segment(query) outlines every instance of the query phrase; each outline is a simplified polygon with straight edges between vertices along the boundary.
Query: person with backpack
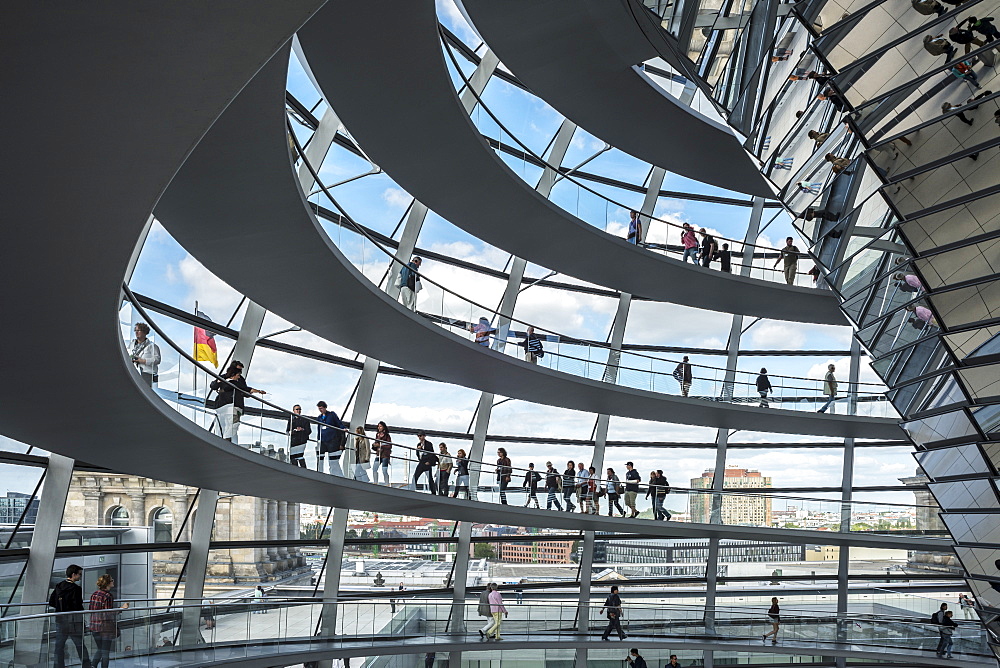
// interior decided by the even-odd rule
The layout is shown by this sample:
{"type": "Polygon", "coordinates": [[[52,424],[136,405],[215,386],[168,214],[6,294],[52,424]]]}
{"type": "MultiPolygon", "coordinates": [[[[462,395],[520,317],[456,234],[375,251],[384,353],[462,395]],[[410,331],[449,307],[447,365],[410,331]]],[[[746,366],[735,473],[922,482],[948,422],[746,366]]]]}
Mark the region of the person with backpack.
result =
{"type": "Polygon", "coordinates": [[[486,624],[479,630],[479,634],[482,640],[486,640],[486,633],[493,625],[493,618],[489,598],[490,593],[498,586],[494,583],[488,583],[485,589],[480,595],[478,601],[477,612],[480,616],[488,618],[486,624]]]}
{"type": "Polygon", "coordinates": [[[669,493],[669,483],[663,474],[662,470],[651,471],[650,475],[646,498],[652,497],[654,520],[670,521],[672,515],[664,509],[665,496],[669,493]]]}
{"type": "Polygon", "coordinates": [[[329,457],[329,467],[328,472],[333,475],[340,476],[344,475],[340,465],[340,459],[343,453],[347,427],[333,411],[329,411],[325,401],[319,401],[316,406],[320,413],[316,418],[317,422],[322,423],[318,427],[317,471],[324,472],[324,461],[329,457]]]}
{"type": "Polygon", "coordinates": [[[523,485],[526,491],[526,501],[523,507],[528,507],[534,501],[534,508],[540,508],[537,496],[537,492],[538,484],[541,478],[540,474],[534,470],[534,464],[529,462],[529,469],[526,471],[523,485]]]}
{"type": "Polygon", "coordinates": [[[632,210],[630,212],[630,221],[627,236],[627,242],[631,244],[637,245],[641,244],[643,236],[642,233],[642,225],[639,212],[632,210]]]}
{"type": "Polygon", "coordinates": [[[939,632],[940,639],[936,649],[936,654],[938,658],[952,659],[953,638],[957,624],[952,618],[954,613],[951,610],[939,612],[940,623],[939,632]]]}
{"type": "Polygon", "coordinates": [[[769,393],[773,390],[768,377],[766,368],[762,368],[756,380],[756,387],[760,397],[760,402],[759,407],[767,408],[769,407],[768,398],[769,393]]]}
{"type": "Polygon", "coordinates": [[[608,517],[613,516],[615,507],[623,518],[625,516],[625,510],[620,506],[619,500],[623,491],[621,483],[613,468],[607,468],[607,477],[605,481],[605,487],[607,492],[608,502],[608,517]]]}
{"type": "Polygon", "coordinates": [[[673,378],[679,382],[682,396],[687,397],[689,393],[693,380],[692,369],[688,356],[683,356],[682,360],[675,369],[672,374],[673,378]]]}
{"type": "Polygon", "coordinates": [[[562,488],[562,477],[554,467],[550,460],[546,465],[545,489],[547,494],[547,499],[546,510],[550,510],[554,503],[556,510],[561,511],[562,507],[558,500],[558,494],[562,488]]]}
{"type": "Polygon", "coordinates": [[[608,623],[602,635],[602,641],[608,641],[611,632],[616,631],[621,641],[628,637],[623,630],[621,626],[621,620],[623,609],[618,586],[614,585],[610,588],[610,593],[599,613],[600,614],[607,612],[608,623]]]}
{"type": "Polygon", "coordinates": [[[533,364],[537,364],[538,360],[544,356],[544,350],[540,338],[534,332],[534,327],[528,326],[525,339],[520,345],[525,349],[524,360],[533,364]]]}
{"type": "MultiPolygon", "coordinates": [[[[89,668],[91,664],[83,637],[83,614],[56,616],[55,650],[53,659],[55,668],[65,668],[65,647],[67,640],[71,640],[75,646],[84,668],[89,668]]],[[[66,570],[66,579],[58,583],[53,589],[48,604],[57,613],[83,613],[82,590],[79,584],[83,571],[82,567],[72,563],[66,570]]]]}
{"type": "Polygon", "coordinates": [[[414,256],[410,262],[402,266],[398,274],[397,285],[400,289],[399,296],[404,307],[416,313],[417,293],[421,290],[419,275],[419,270],[422,260],[420,257],[414,256]]]}

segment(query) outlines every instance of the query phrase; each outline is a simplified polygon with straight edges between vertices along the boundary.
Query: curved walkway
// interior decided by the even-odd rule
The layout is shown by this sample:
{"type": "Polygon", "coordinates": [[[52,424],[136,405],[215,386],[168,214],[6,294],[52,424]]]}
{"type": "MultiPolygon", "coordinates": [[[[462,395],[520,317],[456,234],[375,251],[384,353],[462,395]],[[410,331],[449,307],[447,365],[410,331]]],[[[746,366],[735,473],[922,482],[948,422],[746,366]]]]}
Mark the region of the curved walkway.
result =
{"type": "Polygon", "coordinates": [[[660,301],[692,305],[691,294],[696,293],[699,308],[788,321],[847,325],[832,293],[739,276],[691,265],[636,247],[577,218],[535,192],[488,147],[459,102],[445,62],[433,2],[416,0],[405,3],[330,3],[298,33],[313,74],[343,122],[371,158],[413,196],[458,227],[491,244],[540,265],[597,284],[660,301]]]}
{"type": "Polygon", "coordinates": [[[612,145],[636,157],[674,173],[726,189],[757,196],[774,197],[773,189],[763,176],[754,158],[743,148],[740,138],[725,124],[704,115],[662,91],[636,65],[658,55],[624,0],[579,0],[569,5],[562,0],[461,0],[478,31],[498,57],[533,92],[579,126],[612,145]]]}
{"type": "Polygon", "coordinates": [[[440,380],[509,397],[588,412],[714,427],[840,437],[899,438],[900,431],[895,420],[759,408],[676,396],[619,386],[534,365],[464,340],[402,307],[374,285],[331,242],[305,202],[291,166],[284,122],[284,73],[272,66],[250,84],[196,149],[157,206],[157,217],[183,246],[222,279],[272,312],[318,335],[356,351],[440,380]]]}

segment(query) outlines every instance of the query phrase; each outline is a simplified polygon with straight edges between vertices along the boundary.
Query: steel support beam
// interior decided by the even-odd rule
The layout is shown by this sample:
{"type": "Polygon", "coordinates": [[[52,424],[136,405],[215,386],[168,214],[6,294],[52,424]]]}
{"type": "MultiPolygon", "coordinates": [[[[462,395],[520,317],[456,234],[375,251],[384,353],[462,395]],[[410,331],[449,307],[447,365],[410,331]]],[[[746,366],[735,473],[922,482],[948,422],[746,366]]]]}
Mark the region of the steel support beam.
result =
{"type": "MultiPolygon", "coordinates": [[[[33,528],[22,588],[21,601],[22,605],[17,612],[20,616],[47,613],[47,605],[24,606],[25,603],[36,603],[48,600],[55,556],[75,460],[55,453],[49,455],[49,460],[39,501],[37,518],[33,528]]],[[[14,662],[29,666],[43,663],[43,640],[49,630],[44,619],[39,618],[17,624],[14,662]]]]}

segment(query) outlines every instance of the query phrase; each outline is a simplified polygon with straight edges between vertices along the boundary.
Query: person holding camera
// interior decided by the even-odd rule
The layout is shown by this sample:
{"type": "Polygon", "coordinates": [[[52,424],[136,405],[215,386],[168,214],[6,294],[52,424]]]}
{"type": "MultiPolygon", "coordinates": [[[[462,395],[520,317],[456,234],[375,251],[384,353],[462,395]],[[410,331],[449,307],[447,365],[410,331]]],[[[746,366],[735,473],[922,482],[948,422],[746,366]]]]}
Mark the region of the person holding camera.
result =
{"type": "Polygon", "coordinates": [[[211,383],[210,388],[218,393],[215,403],[215,410],[223,438],[237,444],[237,434],[241,417],[244,412],[244,399],[252,394],[267,394],[262,390],[249,387],[243,377],[243,364],[239,361],[233,361],[230,365],[221,379],[216,379],[211,383]]]}
{"type": "Polygon", "coordinates": [[[161,354],[159,349],[148,337],[150,330],[149,326],[143,322],[137,322],[134,327],[135,338],[129,344],[129,351],[131,360],[138,370],[141,377],[146,385],[153,387],[158,371],[158,366],[161,361],[161,354]]]}

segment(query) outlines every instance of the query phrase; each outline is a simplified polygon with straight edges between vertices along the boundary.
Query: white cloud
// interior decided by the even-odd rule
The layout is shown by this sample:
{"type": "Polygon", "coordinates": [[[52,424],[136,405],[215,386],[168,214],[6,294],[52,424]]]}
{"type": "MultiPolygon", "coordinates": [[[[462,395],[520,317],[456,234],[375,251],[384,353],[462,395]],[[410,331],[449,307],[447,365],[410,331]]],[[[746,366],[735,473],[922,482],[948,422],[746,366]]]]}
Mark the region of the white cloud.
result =
{"type": "Polygon", "coordinates": [[[801,326],[775,321],[761,321],[750,328],[750,342],[753,347],[762,349],[795,350],[803,349],[806,342],[806,335],[801,326]]]}
{"type": "Polygon", "coordinates": [[[454,0],[436,0],[436,8],[438,15],[447,26],[461,37],[466,43],[474,44],[482,41],[475,30],[466,20],[461,11],[456,4],[454,0]]]}
{"type": "Polygon", "coordinates": [[[412,202],[412,197],[402,189],[393,187],[385,189],[381,195],[382,200],[386,202],[391,208],[404,209],[412,202]]]}
{"type": "Polygon", "coordinates": [[[166,276],[168,281],[181,283],[189,288],[187,301],[191,303],[184,308],[193,308],[193,302],[197,301],[201,310],[217,321],[226,321],[241,301],[242,296],[207,269],[191,255],[186,255],[178,264],[168,266],[166,276]]]}

